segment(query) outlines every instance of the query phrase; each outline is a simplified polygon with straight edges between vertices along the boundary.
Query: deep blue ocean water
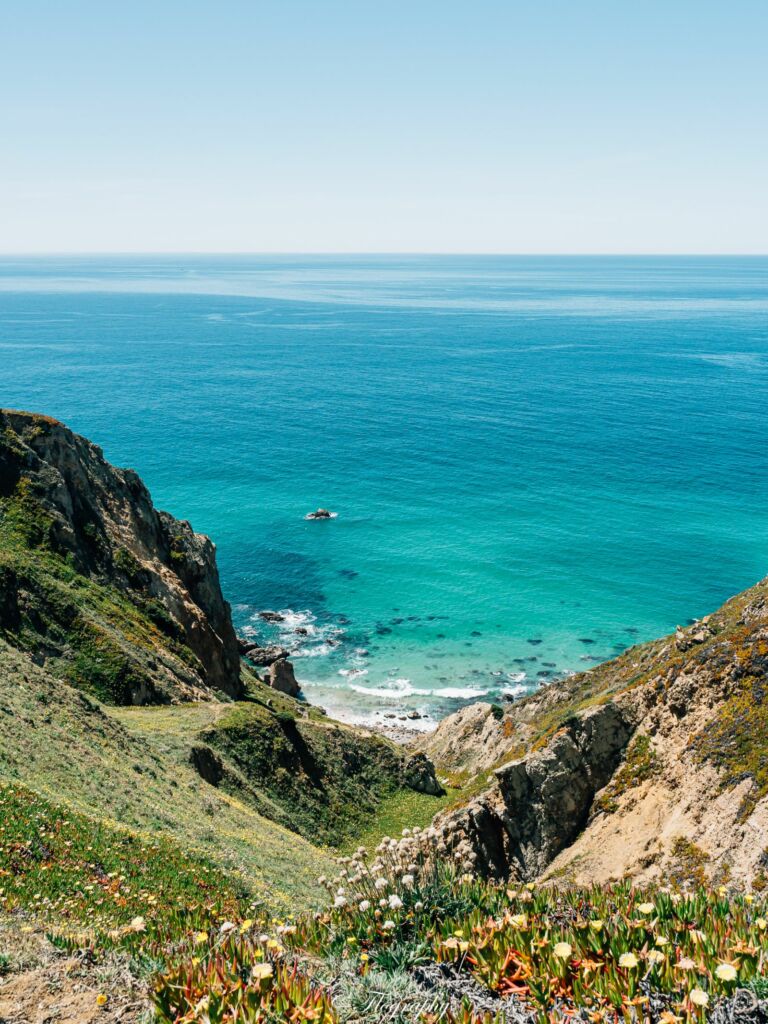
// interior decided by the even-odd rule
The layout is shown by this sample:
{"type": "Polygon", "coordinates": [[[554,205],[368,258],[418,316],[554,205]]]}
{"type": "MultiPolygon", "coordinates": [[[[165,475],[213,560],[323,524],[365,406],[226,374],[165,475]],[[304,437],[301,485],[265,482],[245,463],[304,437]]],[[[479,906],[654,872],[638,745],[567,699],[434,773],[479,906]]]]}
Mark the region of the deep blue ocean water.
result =
{"type": "Polygon", "coordinates": [[[768,572],[768,258],[284,257],[0,257],[0,404],[49,413],[102,445],[109,460],[138,470],[158,504],[216,539],[224,587],[240,630],[297,647],[296,669],[310,699],[361,717],[414,708],[435,717],[472,699],[521,692],[559,674],[576,671],[705,613],[768,572]],[[283,626],[266,627],[256,614],[266,608],[286,611],[283,626]],[[329,522],[306,522],[303,515],[322,504],[339,514],[329,522]]]}

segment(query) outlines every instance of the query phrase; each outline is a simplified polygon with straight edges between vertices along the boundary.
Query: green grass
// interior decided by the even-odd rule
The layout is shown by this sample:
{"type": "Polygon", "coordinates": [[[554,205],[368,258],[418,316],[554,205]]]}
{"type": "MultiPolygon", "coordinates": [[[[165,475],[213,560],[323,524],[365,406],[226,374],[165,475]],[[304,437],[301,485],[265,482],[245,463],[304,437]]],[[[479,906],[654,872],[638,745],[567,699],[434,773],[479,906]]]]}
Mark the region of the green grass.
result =
{"type": "MultiPolygon", "coordinates": [[[[413,793],[403,790],[402,773],[403,752],[389,741],[319,717],[303,716],[298,705],[267,708],[262,701],[254,699],[230,706],[201,735],[201,739],[223,757],[233,774],[224,781],[255,800],[263,813],[270,814],[269,807],[279,807],[278,820],[314,841],[337,846],[360,835],[378,818],[383,803],[399,795],[405,800],[413,793]]],[[[432,798],[426,798],[436,809],[440,805],[432,798]]]]}
{"type": "Polygon", "coordinates": [[[143,918],[144,928],[135,928],[131,934],[151,937],[161,933],[181,934],[185,929],[208,927],[212,921],[246,912],[248,893],[241,883],[219,870],[208,858],[186,852],[166,836],[145,837],[106,821],[98,821],[44,799],[21,785],[0,784],[0,904],[5,912],[25,912],[38,922],[93,937],[126,927],[137,918],[143,918]]]}
{"type": "Polygon", "coordinates": [[[451,804],[455,798],[455,791],[449,790],[441,797],[431,796],[409,790],[402,790],[382,800],[374,816],[356,836],[348,840],[344,845],[343,852],[350,853],[361,844],[372,851],[384,836],[399,837],[403,829],[416,827],[423,828],[429,825],[436,814],[451,804]]]}
{"type": "Polygon", "coordinates": [[[256,898],[275,909],[311,905],[318,896],[317,877],[331,869],[330,856],[256,812],[246,801],[205,784],[189,763],[189,750],[200,726],[213,720],[226,705],[208,704],[136,710],[133,728],[130,709],[106,708],[87,695],[51,677],[20,653],[0,642],[0,780],[20,783],[56,802],[64,801],[76,811],[146,833],[164,835],[186,850],[208,857],[224,871],[242,876],[256,898]]]}

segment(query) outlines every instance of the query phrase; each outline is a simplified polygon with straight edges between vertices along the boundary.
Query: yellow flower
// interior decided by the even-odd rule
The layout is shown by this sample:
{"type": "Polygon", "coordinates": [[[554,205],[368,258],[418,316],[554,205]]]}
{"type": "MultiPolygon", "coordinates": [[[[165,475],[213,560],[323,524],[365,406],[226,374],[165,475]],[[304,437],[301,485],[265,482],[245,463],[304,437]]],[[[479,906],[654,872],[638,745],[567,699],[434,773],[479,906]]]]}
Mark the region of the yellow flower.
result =
{"type": "Polygon", "coordinates": [[[666,955],[659,950],[651,949],[647,955],[647,959],[650,963],[654,964],[658,964],[666,960],[666,955]]]}
{"type": "Polygon", "coordinates": [[[751,904],[754,900],[754,895],[750,893],[746,893],[748,894],[745,894],[744,899],[747,904],[751,904]]]}
{"type": "Polygon", "coordinates": [[[259,964],[254,964],[251,970],[251,980],[257,982],[271,978],[273,975],[273,969],[270,963],[257,963],[259,964]]]}
{"type": "Polygon", "coordinates": [[[369,959],[369,955],[365,952],[360,953],[360,961],[364,963],[367,963],[369,959]]]}
{"type": "Polygon", "coordinates": [[[199,945],[205,943],[208,939],[208,932],[200,931],[194,934],[194,944],[199,945]]]}
{"type": "Polygon", "coordinates": [[[642,914],[647,915],[653,914],[656,908],[654,904],[649,902],[645,902],[638,905],[638,909],[642,914]]]}
{"type": "Polygon", "coordinates": [[[515,914],[510,917],[510,923],[514,928],[523,929],[527,928],[527,915],[523,914],[515,914]]]}
{"type": "Polygon", "coordinates": [[[348,937],[346,941],[348,946],[354,946],[357,944],[357,940],[355,936],[348,936],[348,937]]]}
{"type": "Polygon", "coordinates": [[[689,994],[690,1001],[695,1005],[702,1007],[706,1007],[709,1001],[709,997],[705,991],[697,987],[692,989],[689,994]]]}
{"type": "Polygon", "coordinates": [[[737,976],[737,969],[733,964],[727,963],[720,963],[715,970],[715,974],[718,979],[729,982],[735,980],[737,976]]]}
{"type": "Polygon", "coordinates": [[[603,927],[604,923],[601,919],[596,919],[589,922],[589,926],[592,930],[596,931],[600,931],[603,927]]]}
{"type": "Polygon", "coordinates": [[[662,935],[658,935],[655,940],[655,946],[662,947],[668,944],[669,941],[667,937],[662,935]]]}
{"type": "Polygon", "coordinates": [[[103,994],[99,994],[96,998],[96,1006],[102,1007],[106,1005],[108,1001],[107,995],[103,994]]]}
{"type": "Polygon", "coordinates": [[[562,941],[555,944],[553,951],[554,955],[560,959],[568,960],[571,957],[573,950],[571,945],[567,942],[562,941]]]}
{"type": "Polygon", "coordinates": [[[241,923],[240,930],[241,934],[245,933],[251,929],[254,923],[252,919],[246,919],[241,923]]]}
{"type": "Polygon", "coordinates": [[[766,919],[761,917],[755,920],[755,925],[759,930],[764,931],[768,926],[768,922],[766,922],[766,919]]]}
{"type": "Polygon", "coordinates": [[[629,969],[635,969],[638,965],[638,961],[636,955],[630,952],[621,954],[619,958],[619,966],[629,969]]]}

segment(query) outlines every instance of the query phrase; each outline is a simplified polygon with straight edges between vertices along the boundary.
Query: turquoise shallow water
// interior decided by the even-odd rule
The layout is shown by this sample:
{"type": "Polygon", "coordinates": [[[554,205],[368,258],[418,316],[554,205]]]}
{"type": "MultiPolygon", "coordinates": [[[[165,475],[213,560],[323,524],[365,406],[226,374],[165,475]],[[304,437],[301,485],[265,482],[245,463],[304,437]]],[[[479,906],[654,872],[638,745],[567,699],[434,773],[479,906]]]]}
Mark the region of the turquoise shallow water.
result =
{"type": "Polygon", "coordinates": [[[48,412],[100,443],[111,461],[138,469],[159,504],[216,538],[224,586],[240,629],[270,640],[280,637],[297,650],[296,666],[309,698],[362,718],[416,708],[434,719],[468,700],[521,692],[561,673],[576,671],[706,612],[768,572],[768,258],[278,257],[0,258],[0,404],[48,412]],[[321,504],[339,513],[331,522],[306,522],[303,515],[321,504]],[[285,623],[267,628],[256,614],[266,608],[286,611],[285,623]]]}

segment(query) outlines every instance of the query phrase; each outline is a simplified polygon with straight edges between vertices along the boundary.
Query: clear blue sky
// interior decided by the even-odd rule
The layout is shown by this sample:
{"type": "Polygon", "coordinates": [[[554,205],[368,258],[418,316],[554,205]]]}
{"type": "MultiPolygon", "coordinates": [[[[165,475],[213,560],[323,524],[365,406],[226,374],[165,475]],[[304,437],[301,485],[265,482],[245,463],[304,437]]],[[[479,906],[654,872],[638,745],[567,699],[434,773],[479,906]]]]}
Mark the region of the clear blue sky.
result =
{"type": "Polygon", "coordinates": [[[407,0],[92,0],[3,0],[0,9],[0,251],[96,251],[768,252],[768,0],[407,0]]]}

